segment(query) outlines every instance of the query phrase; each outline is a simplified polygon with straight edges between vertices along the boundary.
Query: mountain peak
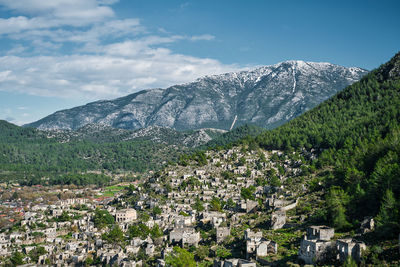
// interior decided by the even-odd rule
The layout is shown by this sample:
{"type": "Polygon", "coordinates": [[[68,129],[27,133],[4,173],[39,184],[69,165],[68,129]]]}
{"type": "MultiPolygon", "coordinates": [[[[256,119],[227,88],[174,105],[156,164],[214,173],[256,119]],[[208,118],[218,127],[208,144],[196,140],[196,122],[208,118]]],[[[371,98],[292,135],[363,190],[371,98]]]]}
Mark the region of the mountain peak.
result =
{"type": "Polygon", "coordinates": [[[228,130],[235,119],[235,127],[248,123],[252,123],[265,128],[273,128],[295,117],[318,104],[359,79],[368,72],[359,68],[348,68],[328,63],[314,62],[307,62],[299,60],[291,60],[268,66],[264,66],[251,70],[202,77],[193,82],[179,85],[172,86],[164,90],[160,89],[145,90],[113,100],[95,102],[68,110],[59,111],[49,116],[29,125],[41,129],[78,129],[87,124],[93,123],[107,125],[115,128],[134,129],[145,128],[151,126],[169,127],[179,130],[187,130],[205,128],[215,128],[228,130]]]}

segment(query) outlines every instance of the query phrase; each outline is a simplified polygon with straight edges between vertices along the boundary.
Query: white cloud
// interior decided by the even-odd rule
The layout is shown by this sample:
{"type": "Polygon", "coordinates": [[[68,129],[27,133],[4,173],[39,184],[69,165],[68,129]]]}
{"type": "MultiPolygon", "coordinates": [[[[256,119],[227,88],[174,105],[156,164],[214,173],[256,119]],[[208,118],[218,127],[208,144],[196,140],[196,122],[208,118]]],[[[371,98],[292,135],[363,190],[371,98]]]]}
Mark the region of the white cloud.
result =
{"type": "Polygon", "coordinates": [[[145,31],[144,27],[140,25],[139,19],[125,19],[123,20],[113,20],[95,24],[87,30],[73,29],[75,30],[66,30],[62,28],[52,29],[36,29],[28,30],[23,32],[10,34],[9,37],[15,40],[27,40],[32,41],[45,39],[55,43],[67,43],[65,42],[80,44],[98,44],[103,40],[123,37],[128,38],[132,38],[136,36],[140,33],[144,33],[145,31]]]}
{"type": "Polygon", "coordinates": [[[53,0],[49,1],[37,0],[0,0],[0,4],[9,9],[26,15],[21,15],[14,17],[0,19],[0,34],[18,33],[26,30],[39,29],[46,29],[63,26],[71,26],[78,27],[88,25],[97,22],[105,21],[105,19],[114,17],[114,11],[108,6],[104,6],[95,0],[53,0]]]}
{"type": "Polygon", "coordinates": [[[194,35],[174,35],[164,29],[159,29],[156,35],[148,31],[137,18],[118,19],[109,5],[114,4],[118,0],[53,0],[49,1],[37,0],[0,0],[0,5],[18,15],[8,18],[0,18],[0,35],[12,42],[12,48],[0,58],[0,91],[15,91],[27,94],[93,100],[118,97],[143,89],[168,86],[192,81],[201,76],[226,72],[240,69],[233,65],[225,65],[216,60],[208,58],[199,58],[172,52],[168,47],[173,43],[181,41],[208,41],[216,39],[212,34],[194,35]]]}
{"type": "Polygon", "coordinates": [[[91,18],[101,19],[105,17],[113,16],[114,14],[113,10],[109,7],[103,4],[112,4],[118,1],[107,1],[85,0],[53,0],[49,1],[37,0],[0,0],[0,4],[11,10],[31,15],[47,16],[50,15],[60,18],[81,18],[86,19],[87,15],[91,18]]]}
{"type": "Polygon", "coordinates": [[[0,34],[6,34],[19,32],[25,30],[33,29],[38,28],[45,28],[49,27],[48,23],[49,22],[45,20],[40,18],[33,18],[31,19],[24,16],[19,16],[17,17],[13,17],[6,19],[0,18],[0,34]]]}
{"type": "Polygon", "coordinates": [[[12,73],[10,70],[6,70],[1,72],[0,73],[0,83],[5,81],[10,80],[11,76],[11,72],[12,73]]]}
{"type": "Polygon", "coordinates": [[[208,41],[216,39],[215,38],[215,36],[208,34],[204,34],[202,35],[192,36],[190,39],[190,40],[195,41],[204,40],[208,41]]]}
{"type": "Polygon", "coordinates": [[[22,53],[27,50],[27,47],[23,46],[19,44],[15,45],[14,45],[11,49],[7,51],[7,55],[21,54],[22,53]]]}
{"type": "Polygon", "coordinates": [[[49,96],[93,100],[122,96],[146,88],[166,87],[172,85],[192,81],[201,76],[237,70],[238,66],[225,65],[215,60],[206,58],[198,58],[185,55],[171,53],[168,49],[160,48],[153,49],[147,46],[142,47],[138,50],[146,53],[134,53],[135,48],[131,47],[125,49],[131,53],[127,55],[121,55],[123,48],[130,44],[122,43],[113,45],[119,47],[119,53],[113,53],[98,55],[45,56],[26,57],[10,56],[0,57],[0,91],[16,91],[28,94],[43,96],[49,96]]]}

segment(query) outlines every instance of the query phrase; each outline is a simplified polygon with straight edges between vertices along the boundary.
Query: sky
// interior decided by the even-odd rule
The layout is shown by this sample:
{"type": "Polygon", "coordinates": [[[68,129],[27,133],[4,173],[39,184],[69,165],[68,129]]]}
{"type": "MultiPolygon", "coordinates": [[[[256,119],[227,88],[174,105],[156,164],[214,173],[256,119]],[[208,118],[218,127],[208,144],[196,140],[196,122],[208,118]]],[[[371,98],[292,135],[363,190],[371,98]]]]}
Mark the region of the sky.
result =
{"type": "Polygon", "coordinates": [[[300,60],[332,63],[348,67],[353,66],[371,70],[388,60],[400,50],[400,0],[363,1],[321,0],[198,0],[194,1],[156,0],[0,0],[0,118],[19,125],[35,121],[56,111],[99,100],[116,98],[145,89],[166,87],[192,81],[202,76],[255,68],[264,65],[271,65],[287,60],[300,60]]]}

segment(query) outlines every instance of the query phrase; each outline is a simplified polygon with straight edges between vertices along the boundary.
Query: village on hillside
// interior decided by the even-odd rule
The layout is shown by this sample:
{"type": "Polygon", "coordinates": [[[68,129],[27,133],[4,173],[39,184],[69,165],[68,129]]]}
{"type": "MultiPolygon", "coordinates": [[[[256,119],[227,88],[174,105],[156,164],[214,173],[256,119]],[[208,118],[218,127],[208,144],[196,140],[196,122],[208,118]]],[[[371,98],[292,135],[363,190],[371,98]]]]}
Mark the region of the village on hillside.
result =
{"type": "Polygon", "coordinates": [[[15,185],[2,185],[0,203],[1,213],[0,262],[20,263],[29,266],[43,265],[66,266],[88,266],[92,265],[115,266],[172,266],[172,262],[181,259],[196,260],[198,266],[245,267],[278,265],[317,264],[327,260],[343,262],[350,256],[356,261],[360,261],[366,246],[361,240],[362,235],[374,229],[374,220],[366,217],[359,232],[352,236],[335,233],[335,229],[322,225],[305,223],[312,205],[318,205],[318,195],[309,193],[310,183],[303,182],[309,167],[303,160],[314,156],[310,153],[306,155],[288,154],[278,151],[252,150],[234,146],[234,148],[200,154],[195,158],[182,159],[179,164],[172,164],[162,171],[152,172],[140,182],[126,183],[112,192],[106,192],[104,188],[59,188],[52,190],[41,187],[33,187],[28,190],[36,190],[36,196],[43,195],[31,201],[25,201],[20,198],[22,191],[29,189],[15,185]]]}

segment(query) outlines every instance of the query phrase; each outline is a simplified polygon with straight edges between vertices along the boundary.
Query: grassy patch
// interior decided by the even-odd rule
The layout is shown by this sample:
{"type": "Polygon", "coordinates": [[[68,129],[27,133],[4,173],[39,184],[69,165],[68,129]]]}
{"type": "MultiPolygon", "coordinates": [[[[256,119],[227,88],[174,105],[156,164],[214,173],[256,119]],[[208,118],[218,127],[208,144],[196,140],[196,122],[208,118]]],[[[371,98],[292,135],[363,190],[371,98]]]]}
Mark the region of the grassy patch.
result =
{"type": "Polygon", "coordinates": [[[102,195],[108,197],[112,197],[117,193],[123,191],[125,187],[124,186],[112,185],[114,186],[109,186],[105,188],[104,189],[104,193],[103,191],[102,195]]]}
{"type": "Polygon", "coordinates": [[[290,229],[286,229],[272,230],[264,231],[264,235],[267,239],[272,240],[278,243],[278,254],[273,256],[274,260],[279,260],[285,258],[290,258],[297,257],[299,246],[300,240],[304,232],[297,230],[292,229],[288,228],[290,229]]]}

